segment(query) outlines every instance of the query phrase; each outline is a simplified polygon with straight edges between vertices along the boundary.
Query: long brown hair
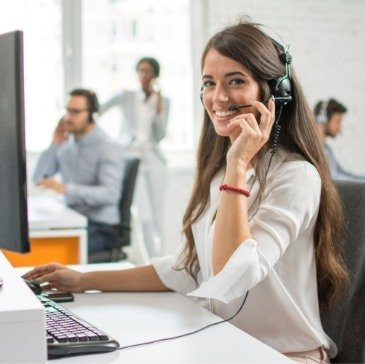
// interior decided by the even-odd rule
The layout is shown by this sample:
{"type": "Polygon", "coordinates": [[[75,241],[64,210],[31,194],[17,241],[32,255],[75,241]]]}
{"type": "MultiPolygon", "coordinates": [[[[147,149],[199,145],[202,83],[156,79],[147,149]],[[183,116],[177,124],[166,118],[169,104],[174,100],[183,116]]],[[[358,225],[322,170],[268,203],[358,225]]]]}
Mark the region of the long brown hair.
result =
{"type": "MultiPolygon", "coordinates": [[[[284,107],[280,118],[281,134],[279,142],[286,150],[300,154],[317,169],[322,181],[321,196],[318,216],[314,233],[315,254],[317,269],[318,291],[321,309],[328,309],[336,299],[340,297],[348,281],[347,272],[341,257],[344,220],[342,210],[337,191],[331,180],[327,163],[317,132],[314,117],[308,105],[294,70],[291,68],[292,101],[284,107]]],[[[271,95],[269,82],[285,74],[285,68],[279,57],[282,52],[279,45],[261,31],[259,24],[252,23],[247,20],[226,28],[212,37],[207,44],[202,56],[202,68],[207,53],[212,47],[223,55],[243,64],[251,73],[262,89],[263,100],[267,100],[271,95]]],[[[177,269],[185,269],[195,280],[200,269],[192,231],[192,226],[202,214],[209,201],[209,188],[212,180],[219,170],[226,166],[226,157],[230,144],[229,138],[218,136],[206,111],[205,112],[198,152],[197,171],[193,191],[183,219],[183,233],[185,237],[185,245],[178,259],[177,269]]],[[[254,165],[259,186],[258,201],[261,201],[265,187],[265,171],[267,165],[260,163],[269,146],[264,146],[255,158],[254,165]]]]}

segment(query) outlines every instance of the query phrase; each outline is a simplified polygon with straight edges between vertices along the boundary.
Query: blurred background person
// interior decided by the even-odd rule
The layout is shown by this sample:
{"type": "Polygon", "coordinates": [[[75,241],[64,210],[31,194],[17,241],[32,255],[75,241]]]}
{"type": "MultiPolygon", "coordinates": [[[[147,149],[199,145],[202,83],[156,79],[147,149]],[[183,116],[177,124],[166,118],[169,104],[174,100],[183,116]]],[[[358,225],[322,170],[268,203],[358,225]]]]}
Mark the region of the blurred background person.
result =
{"type": "Polygon", "coordinates": [[[365,176],[356,175],[345,170],[337,160],[334,153],[330,147],[326,142],[326,137],[335,138],[341,132],[344,115],[347,111],[347,108],[340,102],[332,98],[327,101],[321,101],[317,103],[314,109],[314,113],[318,124],[319,135],[323,143],[324,148],[328,161],[332,179],[337,180],[365,180],[365,176]]]}
{"type": "Polygon", "coordinates": [[[109,139],[95,123],[95,115],[98,111],[98,99],[94,92],[84,89],[76,89],[70,92],[66,115],[62,118],[57,126],[53,136],[53,140],[49,148],[43,152],[36,166],[33,177],[34,182],[39,186],[51,189],[64,195],[66,204],[70,207],[84,215],[88,218],[88,250],[89,254],[115,246],[117,235],[117,230],[116,226],[120,221],[118,206],[121,193],[121,184],[123,172],[123,161],[120,147],[109,139]],[[62,182],[54,178],[57,173],[61,174],[62,182]]]}
{"type": "Polygon", "coordinates": [[[113,108],[118,108],[124,116],[118,139],[128,154],[140,157],[141,165],[135,193],[135,200],[142,226],[145,243],[150,256],[157,256],[162,254],[162,231],[163,217],[167,184],[167,171],[166,160],[158,143],[166,136],[169,108],[169,100],[161,95],[157,82],[160,72],[160,65],[156,59],[149,57],[144,57],[137,62],[136,69],[141,89],[135,91],[129,90],[123,90],[101,106],[100,115],[113,108]]]}

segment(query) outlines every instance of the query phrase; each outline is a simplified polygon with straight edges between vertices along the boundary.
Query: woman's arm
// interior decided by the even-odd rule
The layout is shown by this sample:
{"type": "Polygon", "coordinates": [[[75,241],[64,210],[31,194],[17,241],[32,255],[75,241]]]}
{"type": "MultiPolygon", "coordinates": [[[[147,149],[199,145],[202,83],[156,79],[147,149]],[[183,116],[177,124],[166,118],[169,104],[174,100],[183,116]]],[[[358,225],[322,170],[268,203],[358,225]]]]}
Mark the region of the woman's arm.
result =
{"type": "MultiPolygon", "coordinates": [[[[224,180],[225,184],[247,190],[246,181],[246,170],[251,167],[251,160],[268,140],[274,120],[275,110],[274,102],[270,98],[267,109],[262,103],[255,101],[251,101],[252,105],[256,107],[260,114],[260,123],[258,123],[254,114],[244,114],[232,119],[228,127],[237,129],[237,136],[232,145],[227,155],[227,161],[226,172],[224,180]]],[[[251,234],[248,224],[248,209],[246,196],[230,191],[224,191],[221,195],[216,217],[216,223],[213,244],[213,271],[215,275],[220,272],[229,259],[243,241],[251,238],[251,234]]]]}
{"type": "Polygon", "coordinates": [[[167,126],[169,113],[169,101],[168,99],[161,96],[161,94],[158,94],[157,110],[152,120],[152,135],[154,139],[155,142],[160,142],[166,135],[167,126]]]}
{"type": "Polygon", "coordinates": [[[35,280],[39,283],[48,283],[42,288],[47,289],[55,288],[61,291],[74,292],[83,292],[87,290],[114,291],[132,291],[136,292],[141,291],[167,291],[169,290],[161,281],[152,265],[143,266],[124,270],[91,272],[81,273],[57,263],[52,263],[36,267],[27,273],[22,277],[31,280],[35,280]]]}
{"type": "Polygon", "coordinates": [[[132,291],[136,292],[143,291],[145,292],[166,291],[170,290],[163,284],[152,265],[143,266],[129,269],[114,271],[104,271],[84,273],[83,282],[86,291],[87,290],[94,289],[104,291],[132,291]]]}
{"type": "MultiPolygon", "coordinates": [[[[242,242],[252,237],[248,224],[247,201],[247,197],[238,193],[229,191],[223,191],[221,195],[216,217],[215,228],[213,243],[213,270],[214,274],[219,273],[229,259],[242,242]]],[[[226,174],[223,183],[232,186],[247,190],[246,183],[246,169],[238,166],[227,166],[226,174]]]]}

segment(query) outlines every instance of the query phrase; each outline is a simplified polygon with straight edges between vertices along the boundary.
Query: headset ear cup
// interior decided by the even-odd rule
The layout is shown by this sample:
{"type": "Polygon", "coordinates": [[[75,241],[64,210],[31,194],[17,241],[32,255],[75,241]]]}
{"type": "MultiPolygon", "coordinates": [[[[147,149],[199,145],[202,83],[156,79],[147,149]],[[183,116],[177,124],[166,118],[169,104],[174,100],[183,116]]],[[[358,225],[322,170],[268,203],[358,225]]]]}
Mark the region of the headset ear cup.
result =
{"type": "Polygon", "coordinates": [[[99,105],[97,97],[95,93],[90,91],[89,96],[90,108],[89,117],[89,121],[91,124],[94,120],[94,114],[96,114],[97,113],[99,109],[99,105]]]}
{"type": "Polygon", "coordinates": [[[328,103],[324,101],[323,101],[320,107],[318,114],[316,118],[317,122],[321,124],[326,124],[328,120],[327,107],[328,103]]]}
{"type": "Polygon", "coordinates": [[[291,88],[291,83],[289,78],[286,74],[272,83],[273,87],[271,87],[271,92],[275,99],[275,104],[278,106],[283,106],[292,101],[291,88]]]}

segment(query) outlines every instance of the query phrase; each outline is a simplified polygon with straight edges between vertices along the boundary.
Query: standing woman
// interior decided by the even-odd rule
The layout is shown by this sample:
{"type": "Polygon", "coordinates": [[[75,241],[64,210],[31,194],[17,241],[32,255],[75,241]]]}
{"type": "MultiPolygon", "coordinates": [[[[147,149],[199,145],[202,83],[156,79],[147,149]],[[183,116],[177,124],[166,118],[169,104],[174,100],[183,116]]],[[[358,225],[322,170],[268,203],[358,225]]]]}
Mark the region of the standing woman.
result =
{"type": "Polygon", "coordinates": [[[225,29],[211,38],[204,51],[202,59],[202,99],[205,109],[205,115],[198,154],[198,164],[195,185],[183,222],[185,241],[177,257],[155,258],[151,265],[117,272],[78,273],[56,264],[39,267],[27,274],[27,278],[38,278],[41,282],[52,281],[51,286],[62,290],[81,291],[92,288],[107,291],[144,291],[171,290],[208,299],[211,311],[225,319],[234,316],[232,323],[273,348],[299,362],[329,362],[328,356],[335,357],[337,349],[334,343],[323,330],[320,318],[320,307],[327,310],[341,294],[347,282],[347,274],[341,258],[341,241],[343,218],[337,193],[331,181],[326,160],[317,135],[315,122],[293,69],[289,52],[263,32],[257,24],[246,21],[225,29]]]}
{"type": "Polygon", "coordinates": [[[160,141],[165,138],[169,111],[169,100],[161,95],[157,82],[160,72],[160,66],[158,61],[151,57],[144,57],[137,62],[136,69],[141,88],[137,91],[123,90],[101,106],[101,114],[114,107],[119,108],[124,118],[121,126],[119,140],[127,154],[141,158],[141,163],[135,196],[138,211],[142,226],[145,243],[150,256],[162,255],[162,240],[165,197],[167,174],[166,160],[159,145],[160,141]]]}

